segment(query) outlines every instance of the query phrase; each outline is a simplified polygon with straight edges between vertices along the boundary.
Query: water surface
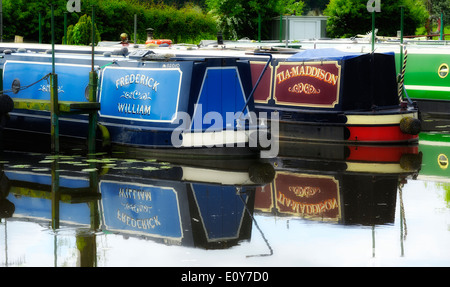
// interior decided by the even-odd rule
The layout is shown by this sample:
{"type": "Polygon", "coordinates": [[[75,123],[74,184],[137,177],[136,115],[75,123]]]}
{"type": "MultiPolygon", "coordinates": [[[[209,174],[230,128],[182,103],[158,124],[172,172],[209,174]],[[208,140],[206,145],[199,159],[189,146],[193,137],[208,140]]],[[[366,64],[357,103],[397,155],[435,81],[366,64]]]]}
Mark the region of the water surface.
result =
{"type": "Polygon", "coordinates": [[[334,145],[288,145],[279,158],[263,161],[258,160],[173,162],[152,157],[130,158],[125,153],[101,154],[89,158],[76,152],[58,157],[43,153],[5,151],[2,155],[0,246],[0,266],[133,266],[184,267],[223,266],[227,267],[310,266],[450,266],[450,193],[448,159],[450,152],[449,137],[444,133],[423,133],[418,147],[361,147],[334,145]]]}

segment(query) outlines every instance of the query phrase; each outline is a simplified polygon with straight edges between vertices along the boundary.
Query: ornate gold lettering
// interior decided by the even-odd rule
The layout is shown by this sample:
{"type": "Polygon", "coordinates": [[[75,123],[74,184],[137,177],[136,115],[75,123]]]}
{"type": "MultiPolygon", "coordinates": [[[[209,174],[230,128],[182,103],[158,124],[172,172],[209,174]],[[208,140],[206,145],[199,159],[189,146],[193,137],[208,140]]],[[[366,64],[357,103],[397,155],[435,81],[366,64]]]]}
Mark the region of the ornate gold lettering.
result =
{"type": "Polygon", "coordinates": [[[285,196],[283,193],[279,192],[277,198],[277,203],[287,208],[291,211],[303,215],[314,215],[326,212],[332,210],[339,208],[338,203],[336,198],[329,199],[322,201],[318,203],[314,203],[310,204],[292,200],[285,196]]]}
{"type": "Polygon", "coordinates": [[[313,94],[320,94],[320,89],[316,89],[313,85],[305,83],[299,83],[293,86],[288,89],[289,92],[301,94],[302,93],[310,95],[313,94]]]}
{"type": "Polygon", "coordinates": [[[308,198],[313,196],[321,192],[321,190],[319,187],[305,186],[289,186],[289,191],[293,192],[296,196],[308,198]]]}
{"type": "Polygon", "coordinates": [[[319,80],[323,81],[329,84],[336,85],[338,81],[339,76],[327,71],[314,66],[305,66],[296,66],[284,71],[277,73],[276,77],[279,85],[280,84],[291,78],[296,77],[300,77],[302,76],[315,78],[319,80]]]}

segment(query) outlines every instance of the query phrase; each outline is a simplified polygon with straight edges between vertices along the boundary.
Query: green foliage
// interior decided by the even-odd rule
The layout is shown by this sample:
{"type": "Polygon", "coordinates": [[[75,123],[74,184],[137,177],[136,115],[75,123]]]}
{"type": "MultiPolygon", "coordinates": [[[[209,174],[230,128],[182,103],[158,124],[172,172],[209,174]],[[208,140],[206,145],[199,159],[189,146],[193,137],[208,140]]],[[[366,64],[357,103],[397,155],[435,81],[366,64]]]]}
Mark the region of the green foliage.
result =
{"type": "MultiPolygon", "coordinates": [[[[9,40],[13,40],[15,35],[19,35],[24,37],[26,41],[33,41],[37,42],[39,39],[39,14],[42,14],[43,32],[43,41],[49,43],[51,38],[51,20],[50,5],[52,2],[55,6],[55,22],[59,24],[55,28],[56,39],[61,39],[64,33],[63,20],[63,13],[66,9],[67,0],[49,0],[37,1],[15,0],[3,0],[3,27],[4,39],[9,40]]],[[[75,23],[78,21],[79,16],[75,13],[68,13],[68,21],[75,23]]]]}
{"type": "Polygon", "coordinates": [[[261,15],[263,38],[268,38],[272,23],[272,18],[281,14],[291,13],[295,10],[297,14],[302,14],[304,4],[303,1],[291,0],[252,0],[248,1],[238,0],[205,0],[211,14],[215,17],[217,23],[218,29],[223,32],[224,38],[231,39],[237,39],[245,37],[253,39],[257,39],[258,33],[258,19],[261,15]]]}
{"type": "MultiPolygon", "coordinates": [[[[78,22],[75,26],[71,25],[68,27],[67,36],[67,44],[72,45],[89,45],[92,41],[92,20],[90,16],[84,15],[80,17],[78,22]]],[[[100,34],[95,24],[95,43],[97,44],[100,40],[100,34]]]]}
{"type": "Polygon", "coordinates": [[[444,19],[444,23],[449,23],[450,21],[450,0],[434,0],[432,1],[427,1],[426,5],[428,10],[431,16],[432,15],[438,17],[440,17],[442,12],[443,13],[444,19]]]}
{"type": "MultiPolygon", "coordinates": [[[[198,6],[188,5],[180,9],[162,4],[153,4],[153,1],[128,0],[81,0],[81,13],[68,13],[68,38],[78,38],[82,43],[81,27],[76,28],[76,24],[83,15],[91,15],[92,5],[95,5],[95,24],[102,39],[108,41],[120,41],[120,33],[128,33],[130,40],[134,40],[134,15],[137,14],[137,41],[143,43],[147,38],[145,29],[153,27],[155,38],[171,38],[174,42],[197,43],[202,39],[215,38],[217,33],[215,22],[212,15],[204,13],[198,6]]],[[[27,42],[37,42],[39,37],[39,29],[38,20],[40,11],[43,21],[43,42],[50,43],[50,2],[55,4],[55,31],[57,42],[62,43],[64,32],[64,12],[67,12],[66,8],[67,0],[34,0],[30,1],[22,0],[3,0],[4,39],[14,40],[14,35],[22,35],[27,42]]]]}
{"type": "Polygon", "coordinates": [[[296,15],[300,16],[302,13],[304,9],[305,3],[301,1],[291,0],[285,0],[284,3],[285,10],[283,14],[296,15]]]}
{"type": "MultiPolygon", "coordinates": [[[[331,0],[324,12],[329,18],[327,24],[327,35],[330,37],[350,37],[359,34],[364,34],[371,31],[372,23],[372,15],[366,9],[367,0],[331,0]]],[[[395,36],[400,27],[400,6],[405,6],[404,30],[406,35],[414,35],[417,28],[424,24],[428,17],[428,13],[424,5],[422,0],[383,0],[381,3],[381,12],[376,14],[376,27],[378,30],[378,35],[389,36],[395,36]]]]}

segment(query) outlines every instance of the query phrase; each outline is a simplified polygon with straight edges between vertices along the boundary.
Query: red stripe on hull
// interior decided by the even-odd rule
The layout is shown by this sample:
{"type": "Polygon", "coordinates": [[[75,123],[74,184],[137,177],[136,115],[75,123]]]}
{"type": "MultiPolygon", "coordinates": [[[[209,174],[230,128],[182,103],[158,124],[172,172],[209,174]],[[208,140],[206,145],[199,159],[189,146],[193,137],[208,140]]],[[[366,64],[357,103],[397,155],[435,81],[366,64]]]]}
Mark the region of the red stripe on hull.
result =
{"type": "Polygon", "coordinates": [[[398,125],[392,126],[368,126],[347,126],[349,130],[350,134],[349,141],[370,142],[393,142],[391,143],[399,142],[410,141],[418,139],[418,135],[412,135],[403,133],[398,125]]]}
{"type": "Polygon", "coordinates": [[[418,146],[400,146],[396,147],[388,146],[367,146],[362,145],[358,146],[349,146],[350,154],[347,158],[347,160],[354,161],[382,162],[400,162],[403,155],[408,154],[418,154],[418,146]]]}

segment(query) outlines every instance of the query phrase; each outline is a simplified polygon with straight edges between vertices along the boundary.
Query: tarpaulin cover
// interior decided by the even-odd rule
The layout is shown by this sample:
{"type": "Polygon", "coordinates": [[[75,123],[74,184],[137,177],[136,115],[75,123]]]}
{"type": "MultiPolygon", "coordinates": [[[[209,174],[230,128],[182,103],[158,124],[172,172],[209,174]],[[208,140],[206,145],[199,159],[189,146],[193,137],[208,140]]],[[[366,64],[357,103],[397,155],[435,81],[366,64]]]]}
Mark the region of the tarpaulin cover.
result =
{"type": "Polygon", "coordinates": [[[287,59],[287,61],[297,62],[300,61],[337,61],[350,59],[356,57],[363,55],[363,53],[353,52],[347,52],[343,51],[333,48],[325,48],[321,49],[309,49],[295,54],[287,59]]]}
{"type": "Polygon", "coordinates": [[[375,106],[385,106],[398,105],[398,93],[394,53],[369,53],[347,52],[332,48],[327,48],[323,49],[313,49],[300,52],[287,59],[290,62],[304,62],[337,61],[341,69],[339,80],[340,84],[340,97],[339,104],[335,106],[334,110],[361,110],[370,109],[375,106]]]}

